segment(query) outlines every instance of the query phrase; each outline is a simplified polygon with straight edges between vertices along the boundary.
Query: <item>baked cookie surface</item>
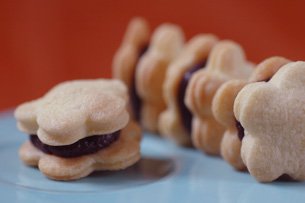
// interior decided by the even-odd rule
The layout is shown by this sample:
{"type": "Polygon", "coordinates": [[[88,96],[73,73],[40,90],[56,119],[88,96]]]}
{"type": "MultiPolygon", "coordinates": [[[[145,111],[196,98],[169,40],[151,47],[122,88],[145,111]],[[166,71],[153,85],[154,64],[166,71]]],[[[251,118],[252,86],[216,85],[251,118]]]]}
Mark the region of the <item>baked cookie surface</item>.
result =
{"type": "Polygon", "coordinates": [[[224,40],[217,43],[213,48],[209,56],[206,68],[197,71],[191,79],[186,91],[185,102],[186,105],[193,114],[192,135],[192,141],[195,147],[209,154],[216,155],[220,155],[220,142],[221,142],[224,130],[223,126],[218,123],[213,116],[211,107],[212,105],[212,100],[218,88],[225,82],[231,79],[238,78],[246,78],[250,75],[252,68],[252,64],[247,61],[243,50],[240,45],[232,41],[224,40]]]}
{"type": "Polygon", "coordinates": [[[233,112],[234,101],[239,91],[247,84],[255,82],[264,81],[268,81],[281,67],[290,61],[282,57],[275,56],[270,58],[266,59],[259,64],[257,66],[247,80],[232,80],[225,83],[218,89],[214,97],[212,102],[212,106],[213,114],[216,120],[226,128],[221,143],[221,154],[223,158],[237,170],[245,170],[246,168],[240,156],[241,140],[243,136],[243,130],[239,123],[237,122],[233,112]]]}
{"type": "Polygon", "coordinates": [[[184,36],[183,32],[179,26],[172,24],[166,23],[161,25],[156,29],[152,35],[151,41],[146,53],[141,57],[137,67],[136,76],[136,88],[140,98],[142,102],[141,115],[141,124],[145,130],[152,132],[158,132],[158,122],[159,114],[164,110],[166,106],[163,95],[163,86],[166,72],[171,61],[173,61],[180,52],[184,44],[184,36]]]}
{"type": "Polygon", "coordinates": [[[304,87],[305,83],[305,62],[292,62],[285,65],[267,82],[259,82],[246,85],[238,94],[234,103],[234,112],[236,119],[240,122],[244,129],[244,135],[241,148],[241,156],[251,175],[255,177],[258,181],[265,182],[273,181],[282,175],[286,174],[297,180],[305,180],[304,143],[305,129],[303,123],[305,116],[303,109],[305,109],[305,91],[304,87]]]}
{"type": "Polygon", "coordinates": [[[114,55],[112,65],[112,74],[113,78],[119,79],[127,86],[129,94],[130,100],[129,106],[129,111],[132,117],[133,118],[138,121],[140,120],[140,116],[141,102],[137,92],[136,93],[135,80],[136,68],[140,58],[145,52],[149,44],[150,37],[150,33],[149,26],[145,19],[138,17],[131,20],[127,27],[127,29],[122,41],[121,45],[114,55]]]}
{"type": "Polygon", "coordinates": [[[163,83],[168,64],[175,58],[182,48],[184,41],[184,36],[182,31],[179,26],[169,23],[165,23],[157,27],[155,31],[150,35],[148,23],[142,18],[133,18],[129,24],[121,46],[116,53],[113,59],[113,64],[112,68],[113,72],[113,77],[122,80],[128,87],[130,98],[130,102],[129,109],[133,118],[140,123],[145,130],[152,132],[158,132],[158,119],[160,112],[164,110],[165,106],[162,90],[163,83]]]}
{"type": "Polygon", "coordinates": [[[171,62],[171,63],[166,74],[165,81],[163,87],[163,91],[165,102],[167,107],[166,110],[161,113],[159,119],[159,131],[161,135],[172,140],[177,144],[187,146],[191,145],[191,122],[192,116],[184,103],[185,91],[192,74],[198,70],[205,67],[208,56],[212,48],[217,43],[217,37],[210,34],[203,34],[193,37],[185,46],[177,58],[171,62]]]}
{"type": "Polygon", "coordinates": [[[97,80],[86,80],[65,82],[58,85],[53,88],[41,98],[21,105],[15,111],[15,117],[17,121],[17,125],[20,130],[31,135],[31,141],[26,142],[20,149],[20,157],[26,164],[38,166],[44,174],[53,179],[65,180],[76,179],[83,177],[95,170],[115,170],[124,168],[136,162],[140,158],[139,147],[141,132],[137,125],[130,121],[126,106],[128,99],[126,86],[118,80],[107,80],[99,79],[97,80]],[[96,141],[100,140],[100,144],[95,142],[95,137],[99,137],[96,141]]]}

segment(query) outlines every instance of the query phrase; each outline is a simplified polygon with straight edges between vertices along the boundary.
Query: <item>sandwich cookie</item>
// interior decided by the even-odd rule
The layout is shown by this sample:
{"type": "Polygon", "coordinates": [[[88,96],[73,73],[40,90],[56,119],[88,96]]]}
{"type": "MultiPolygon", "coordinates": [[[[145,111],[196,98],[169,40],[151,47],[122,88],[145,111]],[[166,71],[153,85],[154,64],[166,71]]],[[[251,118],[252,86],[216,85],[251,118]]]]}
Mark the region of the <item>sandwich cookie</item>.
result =
{"type": "Polygon", "coordinates": [[[305,107],[305,62],[290,62],[279,69],[269,81],[265,81],[248,84],[240,90],[234,102],[234,114],[237,120],[243,128],[244,134],[242,138],[241,155],[243,161],[251,175],[261,182],[269,182],[275,180],[283,175],[287,175],[296,180],[305,180],[305,162],[304,157],[305,149],[304,145],[305,141],[305,129],[304,125],[305,115],[304,111],[305,107]]]}
{"type": "Polygon", "coordinates": [[[192,115],[184,103],[186,88],[193,74],[200,69],[205,67],[209,54],[212,48],[218,41],[216,36],[209,34],[201,34],[192,38],[185,46],[177,58],[171,62],[167,71],[163,89],[164,97],[167,108],[160,114],[159,121],[159,131],[161,135],[171,140],[179,145],[187,146],[191,146],[192,115]]]}
{"type": "Polygon", "coordinates": [[[182,30],[178,26],[171,24],[166,23],[159,26],[154,32],[152,36],[150,44],[145,54],[141,57],[137,66],[136,77],[136,89],[140,99],[142,103],[141,107],[140,116],[140,122],[144,129],[151,132],[158,132],[158,121],[159,115],[166,107],[165,101],[163,95],[163,86],[165,78],[166,73],[169,65],[176,57],[180,52],[183,47],[184,43],[184,36],[182,30]]]}
{"type": "Polygon", "coordinates": [[[123,83],[117,80],[107,80],[99,79],[97,80],[84,80],[65,82],[58,85],[53,88],[41,98],[23,104],[17,107],[15,111],[15,116],[18,128],[23,132],[30,135],[29,140],[22,145],[19,152],[19,156],[25,164],[33,166],[38,166],[39,170],[51,179],[62,180],[69,180],[78,179],[86,176],[96,170],[120,170],[132,165],[140,159],[140,147],[141,133],[140,129],[133,121],[129,119],[129,114],[126,109],[126,105],[128,101],[127,89],[123,83]]]}
{"type": "Polygon", "coordinates": [[[139,121],[140,117],[141,101],[136,91],[135,82],[135,78],[136,68],[140,58],[146,51],[149,43],[150,35],[149,26],[147,22],[142,18],[138,17],[131,20],[128,26],[120,48],[117,51],[113,58],[112,71],[113,78],[119,79],[127,86],[129,94],[130,100],[128,107],[131,116],[134,120],[139,121]]]}
{"type": "Polygon", "coordinates": [[[220,144],[224,131],[224,127],[216,121],[212,113],[212,100],[218,88],[226,81],[236,78],[240,79],[247,78],[250,74],[252,70],[252,64],[247,61],[243,50],[240,45],[232,41],[225,40],[217,43],[213,48],[209,56],[206,67],[204,69],[197,71],[191,79],[186,91],[185,101],[186,105],[193,114],[192,125],[192,136],[191,134],[192,141],[195,147],[211,155],[220,155],[220,144]]]}
{"type": "Polygon", "coordinates": [[[157,132],[157,127],[158,117],[160,113],[165,107],[162,91],[163,82],[168,65],[179,52],[183,46],[184,40],[183,32],[178,26],[167,23],[160,25],[150,37],[150,34],[148,24],[143,18],[135,18],[129,24],[121,46],[116,53],[113,60],[113,77],[122,80],[128,87],[130,98],[130,111],[134,119],[141,123],[142,127],[146,130],[153,132],[157,132]]]}

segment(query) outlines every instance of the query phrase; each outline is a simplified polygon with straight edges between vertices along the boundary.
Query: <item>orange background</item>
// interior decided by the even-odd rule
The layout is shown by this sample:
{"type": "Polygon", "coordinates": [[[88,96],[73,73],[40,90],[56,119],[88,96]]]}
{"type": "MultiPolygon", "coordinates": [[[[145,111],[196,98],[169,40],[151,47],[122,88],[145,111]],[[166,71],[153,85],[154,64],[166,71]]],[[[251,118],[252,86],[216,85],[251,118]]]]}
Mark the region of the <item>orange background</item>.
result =
{"type": "Polygon", "coordinates": [[[18,1],[0,0],[0,91],[1,95],[0,104],[0,109],[12,107],[21,102],[39,97],[52,86],[61,81],[80,78],[110,77],[111,73],[110,69],[112,57],[120,42],[129,19],[136,15],[145,17],[154,29],[159,24],[167,21],[180,24],[185,31],[187,39],[197,33],[204,32],[214,33],[220,37],[233,39],[243,45],[250,60],[257,62],[269,56],[276,55],[282,55],[294,60],[305,59],[305,15],[304,10],[305,2],[299,1],[283,1],[279,0],[261,1],[254,0],[250,1],[238,0],[234,1],[226,0],[215,0],[211,1],[197,0],[180,1],[176,0],[163,1],[159,0],[149,1],[130,0],[122,1],[107,0],[101,1],[86,0],[82,1],[48,0],[36,0],[18,1]]]}

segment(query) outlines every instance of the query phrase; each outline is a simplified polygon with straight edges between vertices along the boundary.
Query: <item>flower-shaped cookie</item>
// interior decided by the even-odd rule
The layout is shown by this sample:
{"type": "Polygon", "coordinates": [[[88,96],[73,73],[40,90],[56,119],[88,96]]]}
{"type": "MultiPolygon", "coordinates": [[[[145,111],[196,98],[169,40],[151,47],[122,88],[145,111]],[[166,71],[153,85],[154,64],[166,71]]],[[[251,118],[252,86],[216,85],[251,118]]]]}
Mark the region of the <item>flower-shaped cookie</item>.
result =
{"type": "Polygon", "coordinates": [[[304,111],[305,107],[305,62],[292,62],[285,65],[273,76],[269,82],[259,82],[246,85],[238,94],[234,103],[234,112],[236,119],[240,122],[244,129],[244,137],[242,141],[241,153],[242,159],[250,172],[258,181],[265,182],[273,181],[282,175],[286,174],[297,180],[305,180],[305,158],[304,160],[305,149],[304,145],[305,141],[305,128],[303,122],[305,119],[305,115],[304,111]]]}
{"type": "Polygon", "coordinates": [[[196,72],[192,78],[187,88],[185,100],[186,105],[193,114],[192,135],[192,141],[195,147],[209,154],[219,155],[220,151],[220,143],[223,135],[224,129],[213,117],[211,107],[213,98],[217,90],[221,84],[231,79],[238,78],[240,79],[248,77],[251,71],[251,64],[246,61],[243,50],[239,45],[232,41],[225,40],[216,44],[213,48],[209,56],[206,68],[196,72]]]}
{"type": "Polygon", "coordinates": [[[282,57],[271,57],[259,63],[252,73],[248,80],[231,80],[223,84],[217,91],[213,99],[212,104],[213,115],[218,122],[223,125],[226,129],[221,142],[221,154],[223,158],[237,170],[242,170],[246,169],[246,168],[241,158],[240,153],[241,143],[240,139],[243,135],[242,129],[235,119],[233,111],[233,107],[234,101],[238,93],[247,83],[251,83],[256,82],[269,80],[281,67],[290,61],[282,57]]]}
{"type": "Polygon", "coordinates": [[[52,179],[65,180],[77,179],[86,176],[95,170],[116,170],[126,168],[140,159],[140,148],[139,144],[141,135],[138,126],[129,120],[129,115],[126,109],[126,104],[128,100],[126,87],[119,80],[100,80],[85,80],[65,82],[54,87],[47,94],[41,98],[21,105],[16,109],[15,114],[17,121],[17,125],[20,130],[30,135],[30,140],[23,144],[19,152],[21,158],[26,164],[31,165],[38,166],[43,173],[52,179]]]}
{"type": "Polygon", "coordinates": [[[140,120],[140,110],[139,110],[141,102],[136,92],[135,83],[135,77],[136,67],[138,63],[140,58],[144,53],[148,45],[150,36],[149,27],[147,22],[142,18],[137,17],[131,20],[129,24],[122,42],[121,47],[117,51],[113,59],[112,72],[113,70],[113,77],[119,79],[124,82],[127,87],[129,92],[130,98],[129,110],[132,116],[136,120],[140,120]]]}
{"type": "Polygon", "coordinates": [[[187,84],[194,72],[204,67],[211,49],[216,44],[217,38],[213,35],[203,34],[194,37],[187,43],[179,55],[169,66],[163,88],[164,97],[167,107],[165,111],[160,114],[159,123],[159,130],[162,136],[166,137],[181,145],[191,145],[191,115],[184,103],[185,89],[186,91],[187,84]]]}
{"type": "Polygon", "coordinates": [[[166,72],[168,68],[169,63],[178,55],[182,48],[184,43],[184,36],[182,30],[178,26],[171,24],[161,24],[155,31],[152,36],[151,42],[145,54],[140,58],[137,66],[136,77],[136,89],[139,96],[142,102],[142,105],[140,117],[141,123],[144,128],[145,129],[152,132],[157,132],[158,126],[158,119],[159,115],[165,108],[165,102],[163,96],[163,85],[165,77],[166,72]]]}

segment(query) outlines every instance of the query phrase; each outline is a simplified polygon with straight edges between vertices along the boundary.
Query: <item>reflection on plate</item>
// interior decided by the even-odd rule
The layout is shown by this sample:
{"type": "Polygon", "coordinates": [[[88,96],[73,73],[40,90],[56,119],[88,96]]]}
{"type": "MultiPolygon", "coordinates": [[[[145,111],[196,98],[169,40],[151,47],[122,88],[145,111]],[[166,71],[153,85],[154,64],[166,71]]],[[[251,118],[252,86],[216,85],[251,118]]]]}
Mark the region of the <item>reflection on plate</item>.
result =
{"type": "Polygon", "coordinates": [[[96,172],[87,177],[80,180],[70,182],[54,181],[45,177],[35,168],[24,166],[18,159],[18,149],[22,142],[26,140],[27,136],[21,133],[16,129],[14,120],[11,112],[0,113],[0,190],[1,202],[82,202],[86,201],[91,202],[143,202],[147,203],[152,202],[225,202],[288,202],[305,201],[304,182],[277,182],[270,184],[257,183],[249,174],[235,171],[220,158],[208,157],[193,149],[187,149],[179,148],[155,135],[145,134],[141,148],[143,156],[142,160],[135,165],[123,171],[111,172],[96,172]]]}

